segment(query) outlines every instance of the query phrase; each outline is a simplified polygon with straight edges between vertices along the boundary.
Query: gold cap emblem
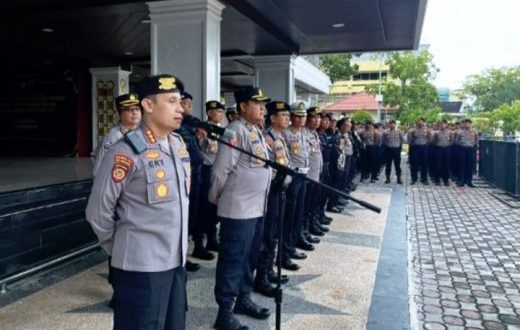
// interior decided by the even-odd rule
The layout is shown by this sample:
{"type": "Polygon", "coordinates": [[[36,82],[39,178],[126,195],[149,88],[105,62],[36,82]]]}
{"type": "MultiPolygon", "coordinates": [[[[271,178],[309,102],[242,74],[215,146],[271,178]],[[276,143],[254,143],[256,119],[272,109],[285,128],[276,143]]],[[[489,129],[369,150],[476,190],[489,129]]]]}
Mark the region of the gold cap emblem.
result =
{"type": "Polygon", "coordinates": [[[159,78],[159,87],[157,88],[164,90],[171,90],[176,88],[175,79],[174,77],[161,77],[163,78],[159,78]]]}
{"type": "Polygon", "coordinates": [[[282,102],[277,102],[276,104],[276,108],[277,110],[281,110],[285,109],[285,104],[282,102]]]}

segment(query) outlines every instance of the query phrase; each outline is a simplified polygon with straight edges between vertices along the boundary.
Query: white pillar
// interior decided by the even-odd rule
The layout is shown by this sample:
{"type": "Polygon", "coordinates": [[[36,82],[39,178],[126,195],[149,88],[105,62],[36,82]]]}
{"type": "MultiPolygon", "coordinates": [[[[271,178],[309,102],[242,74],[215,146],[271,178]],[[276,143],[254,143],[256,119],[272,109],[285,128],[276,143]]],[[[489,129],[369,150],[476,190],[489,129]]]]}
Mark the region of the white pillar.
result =
{"type": "Polygon", "coordinates": [[[255,56],[256,80],[257,86],[269,97],[273,100],[279,100],[284,101],[290,104],[296,101],[295,82],[295,78],[294,71],[296,56],[292,55],[278,55],[274,56],[255,56]]]}
{"type": "Polygon", "coordinates": [[[151,22],[151,68],[152,74],[170,73],[175,75],[183,81],[188,92],[193,95],[194,114],[203,119],[204,104],[208,99],[220,100],[220,25],[222,17],[222,11],[225,6],[216,0],[171,0],[167,1],[148,2],[151,22]]]}
{"type": "Polygon", "coordinates": [[[121,70],[120,67],[105,67],[101,68],[91,68],[90,72],[92,76],[92,150],[91,154],[94,154],[98,144],[111,127],[112,128],[119,120],[115,103],[115,98],[121,94],[125,94],[129,92],[129,79],[130,71],[121,70]]]}

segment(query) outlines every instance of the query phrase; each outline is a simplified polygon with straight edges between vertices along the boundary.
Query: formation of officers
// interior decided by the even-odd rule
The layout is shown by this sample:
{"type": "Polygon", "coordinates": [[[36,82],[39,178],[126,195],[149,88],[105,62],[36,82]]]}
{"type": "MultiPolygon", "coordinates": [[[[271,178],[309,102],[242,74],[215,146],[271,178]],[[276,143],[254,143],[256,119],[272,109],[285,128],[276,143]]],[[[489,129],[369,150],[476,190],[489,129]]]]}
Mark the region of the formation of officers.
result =
{"type": "MultiPolygon", "coordinates": [[[[193,99],[179,79],[171,74],[146,77],[138,86],[138,94],[125,94],[116,99],[121,122],[109,132],[100,145],[94,168],[94,182],[86,211],[87,218],[109,258],[109,279],[114,291],[111,303],[114,313],[114,329],[185,329],[187,271],[196,271],[200,265],[187,261],[189,234],[194,242],[193,257],[210,261],[218,251],[214,295],[219,308],[214,327],[218,329],[248,329],[234,316],[241,313],[257,319],[269,318],[270,310],[252,301],[251,294],[253,290],[270,297],[276,296],[274,262],[279,257],[284,269],[295,271],[300,268],[298,262],[308,257],[303,251],[313,251],[332,220],[324,211],[340,212],[349,201],[324,189],[310,181],[322,182],[347,193],[356,189],[353,179],[359,172],[362,179],[376,180],[386,162],[386,181],[390,183],[391,165],[395,167],[397,183],[401,183],[401,149],[405,138],[392,120],[385,130],[370,123],[363,125],[353,123],[347,118],[336,120],[316,107],[307,108],[303,102],[292,106],[282,101],[271,101],[259,88],[246,87],[235,92],[236,108],[227,110],[216,100],[206,101],[207,124],[218,126],[226,115],[233,136],[223,140],[258,157],[254,157],[213,139],[213,133],[189,125],[186,116],[192,116],[193,99]],[[283,177],[265,165],[261,159],[267,159],[296,170],[300,175],[293,177],[283,177]],[[280,220],[284,223],[281,238],[278,233],[280,220]],[[277,251],[278,239],[284,248],[277,251]]],[[[434,131],[425,127],[420,119],[408,135],[413,184],[420,170],[422,183],[426,183],[428,170],[436,181],[448,182],[451,163],[450,154],[456,147],[459,182],[471,185],[472,152],[476,137],[467,121],[459,131],[448,130],[444,122],[434,131]],[[433,149],[437,166],[432,172],[428,159],[433,149]]],[[[283,285],[290,280],[284,275],[281,279],[283,285]]]]}

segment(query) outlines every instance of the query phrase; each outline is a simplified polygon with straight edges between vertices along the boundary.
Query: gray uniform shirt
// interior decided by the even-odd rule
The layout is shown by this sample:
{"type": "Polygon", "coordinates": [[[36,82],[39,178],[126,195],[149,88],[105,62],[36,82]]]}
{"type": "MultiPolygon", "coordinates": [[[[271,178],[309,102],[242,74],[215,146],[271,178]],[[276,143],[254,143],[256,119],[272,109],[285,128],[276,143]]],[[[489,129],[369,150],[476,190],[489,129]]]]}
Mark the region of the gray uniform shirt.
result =
{"type": "Polygon", "coordinates": [[[340,171],[341,170],[345,169],[346,161],[347,157],[349,157],[353,155],[353,146],[352,141],[348,133],[339,133],[338,135],[337,142],[337,146],[339,150],[339,153],[337,167],[340,171]]]}
{"type": "Polygon", "coordinates": [[[309,172],[307,173],[307,177],[316,181],[319,181],[320,176],[323,166],[323,160],[318,133],[314,130],[313,132],[307,128],[303,128],[303,132],[305,137],[308,142],[309,148],[310,149],[309,156],[309,172]]]}
{"type": "Polygon", "coordinates": [[[373,146],[378,145],[379,141],[378,140],[380,136],[379,136],[378,132],[374,129],[375,130],[367,130],[362,133],[362,137],[363,143],[367,146],[373,146]]]}
{"type": "Polygon", "coordinates": [[[476,134],[473,130],[461,129],[456,132],[455,139],[455,143],[460,146],[465,147],[475,147],[476,143],[476,138],[477,140],[476,134]]]}
{"type": "MultiPolygon", "coordinates": [[[[291,167],[289,153],[286,142],[282,134],[279,134],[271,128],[269,128],[264,131],[264,136],[268,149],[269,159],[279,164],[287,167],[291,167]]],[[[287,185],[292,181],[292,176],[286,176],[284,183],[287,185]]],[[[276,177],[276,170],[272,169],[272,178],[276,177]]]]}
{"type": "Polygon", "coordinates": [[[133,152],[131,148],[126,142],[121,140],[108,150],[102,161],[92,189],[86,210],[86,217],[98,238],[101,246],[112,258],[111,263],[113,267],[129,271],[150,272],[165,271],[185,264],[188,247],[188,215],[190,166],[188,153],[180,136],[173,134],[168,137],[169,149],[156,140],[151,130],[141,126],[137,134],[146,142],[147,149],[139,155],[133,152]]]}
{"type": "MultiPolygon", "coordinates": [[[[265,168],[263,162],[222,144],[213,165],[211,180],[211,186],[208,197],[210,202],[218,205],[217,216],[234,219],[249,219],[262,217],[266,210],[267,196],[271,178],[271,169],[265,168]]],[[[232,122],[227,128],[235,131],[238,135],[233,141],[237,146],[263,158],[268,159],[267,148],[264,138],[256,126],[247,123],[241,118],[232,122]]]]}
{"type": "Polygon", "coordinates": [[[119,123],[116,126],[112,127],[104,137],[102,141],[99,145],[97,149],[95,161],[93,169],[93,176],[95,177],[96,175],[102,160],[105,154],[113,145],[124,137],[124,134],[129,131],[119,123]]]}
{"type": "Polygon", "coordinates": [[[429,134],[428,130],[424,127],[422,128],[414,128],[409,131],[408,136],[408,141],[410,145],[424,145],[428,144],[429,140],[429,134]]]}
{"type": "Polygon", "coordinates": [[[404,141],[403,133],[396,129],[390,130],[392,129],[387,129],[383,134],[383,145],[389,148],[400,148],[404,141]]]}
{"type": "Polygon", "coordinates": [[[453,140],[453,136],[450,130],[446,129],[444,130],[439,130],[434,133],[433,137],[433,141],[436,146],[441,147],[447,147],[452,145],[453,140]]]}
{"type": "Polygon", "coordinates": [[[299,167],[304,168],[309,166],[309,161],[310,147],[308,141],[303,133],[303,129],[298,132],[293,131],[292,127],[290,127],[284,131],[283,134],[288,145],[291,163],[294,167],[299,167]]]}
{"type": "Polygon", "coordinates": [[[207,138],[209,137],[205,137],[200,140],[200,147],[201,153],[203,160],[203,164],[212,166],[215,160],[215,159],[218,152],[218,148],[219,146],[217,141],[207,138]]]}

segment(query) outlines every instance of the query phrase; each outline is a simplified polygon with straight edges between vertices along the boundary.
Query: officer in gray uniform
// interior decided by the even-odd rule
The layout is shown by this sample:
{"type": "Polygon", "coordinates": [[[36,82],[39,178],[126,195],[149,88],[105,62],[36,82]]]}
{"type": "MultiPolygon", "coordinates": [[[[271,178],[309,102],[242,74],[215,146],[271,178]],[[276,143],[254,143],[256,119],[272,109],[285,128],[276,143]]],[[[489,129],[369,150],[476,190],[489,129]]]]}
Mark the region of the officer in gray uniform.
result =
{"type": "MultiPolygon", "coordinates": [[[[313,248],[312,244],[308,242],[303,233],[304,207],[306,189],[303,177],[295,177],[291,182],[286,192],[285,221],[283,229],[283,238],[284,248],[282,258],[282,265],[285,269],[292,270],[297,270],[301,267],[295,263],[290,259],[304,259],[307,257],[304,253],[296,251],[296,247],[302,248],[309,250],[313,248]]],[[[291,121],[292,125],[287,129],[283,133],[287,143],[292,166],[299,169],[303,172],[307,171],[309,167],[309,161],[310,147],[306,136],[303,132],[307,115],[305,103],[301,102],[296,105],[291,113],[291,121]]]]}
{"type": "Polygon", "coordinates": [[[138,95],[134,93],[124,94],[117,97],[115,101],[119,117],[119,123],[110,129],[103,139],[97,150],[93,172],[93,176],[95,177],[104,155],[112,145],[123,138],[124,134],[130,130],[137,128],[141,120],[142,115],[139,105],[139,100],[138,95]]]}
{"type": "Polygon", "coordinates": [[[366,125],[367,127],[365,131],[363,132],[361,137],[366,149],[366,160],[365,169],[366,173],[370,173],[371,183],[373,183],[378,180],[379,164],[379,156],[378,152],[379,138],[380,137],[373,123],[367,121],[366,125]]]}
{"type": "MultiPolygon", "coordinates": [[[[254,290],[268,297],[274,297],[276,292],[274,287],[270,284],[276,282],[276,275],[273,269],[274,260],[277,244],[279,237],[279,221],[283,220],[281,216],[282,206],[285,202],[285,188],[290,183],[291,177],[286,177],[283,183],[277,182],[282,179],[276,176],[276,171],[273,170],[273,179],[269,194],[264,226],[262,247],[258,264],[255,280],[254,290]]],[[[266,104],[268,114],[266,120],[267,127],[264,133],[264,137],[268,146],[269,159],[283,166],[290,167],[289,151],[282,133],[290,125],[290,106],[286,103],[282,101],[274,101],[266,104]]],[[[288,277],[282,276],[282,283],[287,283],[288,277]]]]}
{"type": "MultiPolygon", "coordinates": [[[[217,213],[220,224],[220,252],[218,256],[216,272],[215,297],[220,309],[214,327],[218,329],[246,329],[232,313],[243,314],[259,319],[264,319],[270,316],[269,310],[258,305],[252,301],[250,295],[254,281],[254,273],[262,241],[263,225],[271,176],[271,170],[265,167],[264,162],[221,144],[213,166],[209,200],[217,206],[217,213]]],[[[227,128],[236,132],[237,136],[228,142],[267,160],[268,150],[262,134],[256,126],[263,122],[265,110],[264,102],[269,101],[257,87],[247,87],[234,93],[240,117],[231,123],[227,128]]]]}
{"type": "MultiPolygon", "coordinates": [[[[214,162],[219,148],[218,141],[208,138],[206,133],[199,139],[201,153],[203,161],[201,175],[202,175],[201,190],[201,202],[200,223],[204,223],[205,227],[204,231],[207,237],[206,249],[217,252],[219,249],[217,237],[217,222],[218,224],[216,205],[209,202],[208,197],[211,184],[211,174],[214,162]]],[[[215,100],[212,100],[205,103],[206,114],[208,117],[208,123],[216,126],[220,126],[224,113],[224,106],[219,102],[215,100]]]]}
{"type": "Polygon", "coordinates": [[[402,132],[396,129],[396,124],[395,120],[389,120],[389,128],[383,133],[382,138],[385,149],[386,166],[385,170],[386,178],[385,183],[390,183],[390,178],[392,163],[393,162],[397,178],[397,183],[402,185],[401,174],[401,152],[402,146],[404,139],[402,132]]]}
{"type": "Polygon", "coordinates": [[[425,125],[424,118],[419,118],[416,123],[416,126],[409,131],[407,136],[408,142],[411,147],[410,156],[410,165],[412,185],[417,182],[419,170],[421,175],[421,181],[424,185],[428,185],[427,173],[428,157],[428,144],[430,140],[431,133],[425,125]]]}
{"type": "Polygon", "coordinates": [[[449,168],[451,163],[451,148],[453,141],[453,133],[448,128],[447,121],[443,120],[440,125],[440,129],[434,132],[433,137],[433,143],[435,147],[435,161],[436,171],[435,184],[439,186],[441,177],[445,185],[445,186],[449,186],[449,180],[450,172],[449,168]]]}
{"type": "Polygon", "coordinates": [[[143,122],[140,128],[128,134],[107,151],[99,168],[86,209],[86,217],[98,238],[101,246],[111,258],[114,311],[114,329],[185,329],[186,295],[186,273],[184,267],[188,246],[188,217],[190,161],[186,148],[180,136],[171,132],[180,126],[182,119],[181,94],[184,84],[171,74],[146,77],[140,84],[141,105],[143,109],[143,122]]]}
{"type": "MultiPolygon", "coordinates": [[[[321,120],[321,109],[318,107],[311,107],[307,109],[307,114],[306,127],[302,129],[310,146],[309,161],[309,171],[306,176],[311,179],[319,182],[321,173],[323,169],[323,160],[322,151],[320,145],[320,138],[317,129],[319,128],[321,120]]],[[[317,185],[310,183],[306,183],[305,214],[304,230],[303,234],[308,242],[311,243],[312,238],[311,234],[318,232],[327,232],[330,230],[323,225],[320,220],[321,216],[319,211],[320,201],[320,193],[325,193],[317,185]]]]}
{"type": "Polygon", "coordinates": [[[459,173],[457,186],[462,187],[465,183],[469,187],[474,187],[472,182],[473,170],[475,162],[475,150],[478,140],[478,136],[476,132],[471,129],[472,121],[469,119],[465,119],[462,124],[462,128],[455,133],[455,143],[457,143],[459,155],[458,168],[459,173]]]}

